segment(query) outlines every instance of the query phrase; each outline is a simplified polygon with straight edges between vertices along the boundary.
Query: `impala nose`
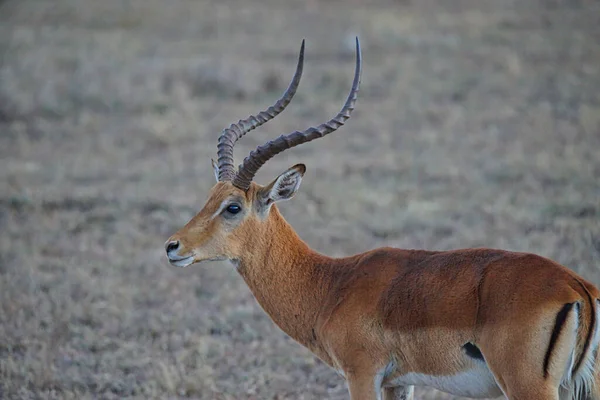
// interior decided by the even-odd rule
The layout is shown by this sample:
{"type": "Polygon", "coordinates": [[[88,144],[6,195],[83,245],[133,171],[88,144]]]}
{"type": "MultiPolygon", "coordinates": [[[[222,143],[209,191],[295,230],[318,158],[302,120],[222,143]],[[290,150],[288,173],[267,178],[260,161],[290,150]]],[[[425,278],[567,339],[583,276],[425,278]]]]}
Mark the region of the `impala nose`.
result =
{"type": "Polygon", "coordinates": [[[166,243],[165,247],[167,254],[178,250],[180,243],[179,241],[170,241],[166,243]]]}

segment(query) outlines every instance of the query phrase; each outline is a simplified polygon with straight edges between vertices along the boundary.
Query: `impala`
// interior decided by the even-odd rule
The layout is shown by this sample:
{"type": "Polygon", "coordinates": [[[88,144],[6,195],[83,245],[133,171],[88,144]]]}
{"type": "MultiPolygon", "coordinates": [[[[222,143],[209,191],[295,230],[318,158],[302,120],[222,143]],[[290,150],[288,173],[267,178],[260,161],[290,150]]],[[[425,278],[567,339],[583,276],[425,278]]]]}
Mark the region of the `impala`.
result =
{"type": "Polygon", "coordinates": [[[276,203],[294,197],[306,169],[303,164],[293,165],[265,187],[252,181],[262,164],[280,152],[331,133],[344,124],[354,109],[361,76],[361,52],[356,38],[356,67],[351,91],[341,111],[332,119],[321,125],[281,136],[253,150],[236,171],[234,167],[233,147],[242,136],[273,118],[286,108],[297,90],[303,69],[304,47],[303,40],[295,75],[283,96],[271,107],[223,130],[218,140],[218,161],[213,166],[216,181],[201,211],[165,243],[168,260],[173,266],[182,267],[209,260],[230,260],[246,282],[258,302],[279,328],[341,374],[346,379],[351,399],[413,399],[413,386],[429,386],[445,392],[473,398],[506,396],[510,400],[600,399],[599,341],[600,314],[600,291],[593,285],[562,265],[537,255],[484,248],[447,251],[433,251],[380,248],[344,258],[330,258],[311,249],[296,233],[280,213],[276,203]]]}

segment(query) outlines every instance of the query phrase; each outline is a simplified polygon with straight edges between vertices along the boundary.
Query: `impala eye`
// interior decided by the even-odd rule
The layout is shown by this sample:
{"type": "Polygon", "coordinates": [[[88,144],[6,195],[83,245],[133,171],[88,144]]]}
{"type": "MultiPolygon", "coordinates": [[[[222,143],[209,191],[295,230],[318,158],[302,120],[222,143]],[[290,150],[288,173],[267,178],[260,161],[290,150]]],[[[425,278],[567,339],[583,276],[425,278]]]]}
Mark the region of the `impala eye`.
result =
{"type": "Polygon", "coordinates": [[[241,210],[241,206],[237,204],[231,204],[227,206],[226,211],[231,214],[238,214],[241,210]]]}

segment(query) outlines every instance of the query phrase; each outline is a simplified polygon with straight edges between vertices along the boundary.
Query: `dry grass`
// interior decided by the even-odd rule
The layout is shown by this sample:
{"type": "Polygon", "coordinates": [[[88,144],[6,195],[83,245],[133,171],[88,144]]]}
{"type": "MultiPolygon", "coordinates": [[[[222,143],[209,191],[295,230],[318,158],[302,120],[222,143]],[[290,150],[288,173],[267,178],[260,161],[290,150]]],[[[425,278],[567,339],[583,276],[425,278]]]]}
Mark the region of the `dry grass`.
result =
{"type": "MultiPolygon", "coordinates": [[[[351,38],[359,33],[364,51],[363,87],[354,119],[340,132],[277,157],[258,175],[262,183],[295,162],[305,162],[309,169],[298,197],[283,206],[283,213],[312,246],[331,255],[349,254],[382,245],[436,249],[484,246],[535,252],[559,261],[600,285],[600,10],[595,2],[460,0],[451,6],[442,1],[233,1],[5,0],[0,6],[0,300],[0,398],[48,398],[347,399],[344,383],[338,376],[278,330],[259,308],[242,281],[226,263],[175,271],[166,266],[162,242],[197,211],[213,181],[210,158],[214,157],[217,135],[226,124],[268,105],[288,85],[301,37],[307,37],[307,63],[301,89],[287,112],[238,144],[238,158],[267,138],[324,120],[340,108],[353,73],[351,38]]],[[[418,399],[451,399],[435,391],[419,390],[418,399]]]]}

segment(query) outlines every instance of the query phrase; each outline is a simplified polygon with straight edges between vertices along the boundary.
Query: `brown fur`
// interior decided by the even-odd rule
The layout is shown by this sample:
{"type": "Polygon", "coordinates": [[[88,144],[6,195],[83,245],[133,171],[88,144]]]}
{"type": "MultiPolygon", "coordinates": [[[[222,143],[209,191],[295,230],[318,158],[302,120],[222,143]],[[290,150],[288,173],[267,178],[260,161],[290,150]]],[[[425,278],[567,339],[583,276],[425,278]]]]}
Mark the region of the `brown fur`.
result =
{"type": "MultiPolygon", "coordinates": [[[[574,343],[569,338],[577,322],[572,311],[563,316],[560,335],[556,334],[550,350],[551,334],[556,328],[557,315],[567,303],[579,303],[582,314],[576,340],[576,360],[580,359],[590,345],[591,332],[595,324],[595,300],[600,297],[598,289],[565,267],[537,255],[489,249],[468,249],[440,252],[382,248],[346,258],[334,259],[317,253],[302,241],[273,204],[263,216],[260,212],[261,195],[266,189],[253,183],[246,193],[227,182],[220,182],[212,189],[204,209],[169,240],[180,240],[183,255],[194,253],[196,262],[217,258],[231,259],[261,306],[281,329],[332,367],[342,372],[348,381],[352,399],[379,399],[374,382],[375,375],[392,362],[393,366],[381,380],[384,387],[395,378],[410,372],[439,376],[453,375],[469,369],[474,361],[465,354],[461,346],[468,342],[474,343],[481,351],[498,384],[510,399],[558,399],[558,388],[574,343]],[[220,216],[212,218],[225,198],[238,197],[246,210],[242,220],[234,226],[220,216]]],[[[385,388],[386,398],[411,396],[400,387],[396,392],[385,388]]]]}

